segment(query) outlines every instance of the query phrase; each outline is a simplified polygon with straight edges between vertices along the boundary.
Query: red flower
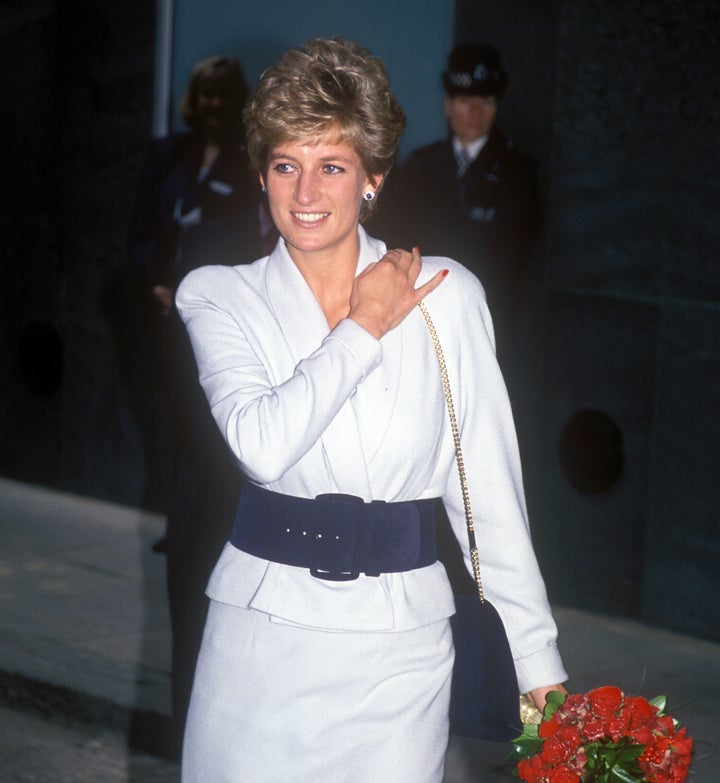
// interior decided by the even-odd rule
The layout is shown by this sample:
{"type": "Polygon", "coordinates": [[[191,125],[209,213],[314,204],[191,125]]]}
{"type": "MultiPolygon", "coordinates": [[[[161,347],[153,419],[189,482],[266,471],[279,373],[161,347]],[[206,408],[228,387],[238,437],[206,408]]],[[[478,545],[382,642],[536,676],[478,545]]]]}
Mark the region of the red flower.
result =
{"type": "Polygon", "coordinates": [[[538,733],[541,738],[547,738],[553,735],[561,728],[561,724],[559,716],[556,714],[554,717],[541,723],[538,728],[538,733]]]}
{"type": "Polygon", "coordinates": [[[546,779],[549,783],[583,783],[580,774],[576,771],[567,767],[556,767],[556,768],[549,770],[546,779]]]}
{"type": "Polygon", "coordinates": [[[650,766],[654,765],[659,766],[663,763],[670,748],[670,742],[669,738],[662,736],[655,736],[652,742],[646,745],[645,749],[639,759],[641,763],[645,763],[650,766]]]}
{"type": "Polygon", "coordinates": [[[528,759],[522,759],[518,764],[518,772],[521,779],[527,783],[541,783],[542,779],[541,775],[544,767],[543,763],[539,756],[534,756],[528,759]]]}
{"type": "Polygon", "coordinates": [[[619,688],[612,686],[605,686],[591,691],[587,694],[592,712],[599,718],[604,720],[608,720],[616,714],[623,705],[623,693],[619,688]]]}
{"type": "Polygon", "coordinates": [[[600,718],[593,716],[588,716],[582,726],[582,735],[583,739],[590,742],[599,740],[608,734],[605,722],[600,718]]]}
{"type": "Polygon", "coordinates": [[[672,744],[679,757],[684,758],[689,758],[692,752],[693,743],[692,738],[687,735],[687,730],[683,727],[678,730],[674,735],[672,744]]]}
{"type": "Polygon", "coordinates": [[[684,783],[688,775],[692,750],[692,741],[684,728],[678,729],[670,716],[662,714],[657,706],[640,697],[625,697],[618,688],[607,686],[586,693],[567,696],[561,704],[557,698],[551,705],[556,710],[537,727],[537,734],[528,728],[513,749],[521,758],[517,768],[520,779],[529,783],[607,783],[618,778],[617,772],[621,766],[628,780],[639,780],[641,775],[646,783],[684,783]],[[634,745],[639,749],[637,759],[626,750],[634,745]]]}
{"type": "Polygon", "coordinates": [[[556,737],[572,747],[576,750],[580,748],[583,740],[576,726],[572,725],[560,725],[554,735],[556,737]]]}
{"type": "Polygon", "coordinates": [[[550,765],[556,765],[567,761],[574,756],[577,747],[565,742],[557,736],[555,736],[548,739],[544,744],[540,756],[544,763],[550,765]]]}
{"type": "Polygon", "coordinates": [[[608,720],[605,727],[607,733],[611,738],[615,742],[619,741],[622,737],[627,735],[629,726],[628,725],[627,715],[619,715],[608,720]]]}
{"type": "MultiPolygon", "coordinates": [[[[625,701],[624,710],[628,715],[630,727],[648,724],[658,715],[658,708],[652,705],[645,699],[638,697],[626,697],[625,701]]],[[[672,725],[672,718],[665,716],[669,719],[672,725]]]]}

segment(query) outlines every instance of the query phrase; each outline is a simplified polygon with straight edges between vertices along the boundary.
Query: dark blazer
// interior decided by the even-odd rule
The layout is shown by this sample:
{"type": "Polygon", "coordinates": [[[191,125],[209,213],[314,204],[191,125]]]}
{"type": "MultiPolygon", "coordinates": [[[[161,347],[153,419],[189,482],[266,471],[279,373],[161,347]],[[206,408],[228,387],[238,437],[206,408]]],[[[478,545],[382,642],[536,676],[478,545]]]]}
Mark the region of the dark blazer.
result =
{"type": "Polygon", "coordinates": [[[170,426],[170,491],[167,531],[167,582],[173,636],[172,665],[173,711],[178,744],[181,738],[207,606],[204,590],[211,570],[229,536],[241,482],[241,475],[210,413],[205,396],[199,384],[197,368],[187,334],[174,307],[165,318],[150,293],[153,286],[162,285],[175,289],[186,273],[195,267],[215,263],[228,264],[249,263],[261,255],[259,206],[260,186],[241,145],[224,147],[202,182],[198,181],[205,143],[200,133],[188,132],[153,141],[142,173],[128,241],[129,262],[136,283],[144,295],[148,333],[148,366],[159,365],[163,371],[166,411],[170,426]]]}
{"type": "Polygon", "coordinates": [[[456,164],[451,140],[447,139],[415,150],[398,170],[390,175],[379,201],[377,214],[368,223],[368,231],[386,241],[389,246],[409,248],[418,244],[423,255],[447,256],[461,262],[478,276],[485,287],[497,332],[509,332],[519,305],[523,274],[530,260],[541,222],[541,210],[534,161],[518,153],[511,142],[498,130],[493,129],[487,143],[459,181],[456,175],[456,164]]]}
{"type": "Polygon", "coordinates": [[[248,237],[249,244],[246,261],[257,257],[259,185],[250,168],[246,153],[240,145],[223,147],[217,159],[202,182],[198,180],[205,142],[199,133],[188,132],[175,134],[152,143],[141,178],[128,243],[130,265],[134,273],[150,285],[176,286],[185,270],[177,266],[177,252],[183,230],[180,218],[199,208],[199,224],[232,216],[240,233],[248,237]]]}

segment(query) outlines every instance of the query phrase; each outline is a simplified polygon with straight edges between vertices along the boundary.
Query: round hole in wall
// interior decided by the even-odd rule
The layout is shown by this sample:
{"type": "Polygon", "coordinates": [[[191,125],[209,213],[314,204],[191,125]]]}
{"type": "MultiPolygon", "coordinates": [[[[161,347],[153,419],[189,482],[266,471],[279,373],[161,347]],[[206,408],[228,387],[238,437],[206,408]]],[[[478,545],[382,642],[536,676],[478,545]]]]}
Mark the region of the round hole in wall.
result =
{"type": "Polygon", "coordinates": [[[39,395],[48,395],[57,391],[61,386],[64,363],[64,348],[62,338],[55,327],[50,323],[42,321],[36,321],[29,324],[24,330],[20,336],[17,349],[17,359],[20,372],[29,389],[39,395]]]}
{"type": "Polygon", "coordinates": [[[609,490],[619,479],[622,473],[624,464],[623,437],[617,425],[609,415],[601,411],[590,409],[584,409],[573,414],[564,426],[560,436],[559,457],[562,470],[569,482],[575,489],[584,494],[596,494],[609,490]]]}

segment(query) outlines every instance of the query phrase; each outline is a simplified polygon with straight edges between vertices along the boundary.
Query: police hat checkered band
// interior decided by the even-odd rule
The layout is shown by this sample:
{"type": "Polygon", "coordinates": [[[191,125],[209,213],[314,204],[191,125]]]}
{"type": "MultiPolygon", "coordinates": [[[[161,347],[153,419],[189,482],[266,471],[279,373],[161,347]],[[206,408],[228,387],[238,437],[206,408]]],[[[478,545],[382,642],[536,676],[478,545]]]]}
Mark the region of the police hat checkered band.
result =
{"type": "Polygon", "coordinates": [[[498,99],[502,97],[507,83],[507,74],[502,68],[499,54],[492,47],[482,44],[462,44],[455,47],[448,58],[448,68],[443,74],[443,84],[448,95],[453,96],[462,94],[484,96],[493,95],[498,99]]]}
{"type": "Polygon", "coordinates": [[[465,88],[471,87],[473,83],[473,77],[471,74],[463,72],[448,71],[446,75],[449,82],[456,87],[465,88]]]}
{"type": "Polygon", "coordinates": [[[491,70],[481,63],[478,63],[475,67],[472,73],[461,71],[447,71],[445,75],[448,83],[453,86],[458,88],[465,89],[482,84],[487,83],[498,84],[502,81],[500,73],[496,70],[491,70]]]}

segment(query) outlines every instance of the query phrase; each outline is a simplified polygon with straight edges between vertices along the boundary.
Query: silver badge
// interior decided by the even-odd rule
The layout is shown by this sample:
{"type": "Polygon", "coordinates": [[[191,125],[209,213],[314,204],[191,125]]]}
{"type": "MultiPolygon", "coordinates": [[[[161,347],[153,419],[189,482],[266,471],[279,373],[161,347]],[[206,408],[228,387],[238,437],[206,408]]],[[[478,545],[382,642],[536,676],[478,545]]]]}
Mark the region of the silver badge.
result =
{"type": "Polygon", "coordinates": [[[473,78],[477,81],[484,81],[488,79],[489,75],[488,69],[482,63],[478,63],[473,72],[473,78]]]}

